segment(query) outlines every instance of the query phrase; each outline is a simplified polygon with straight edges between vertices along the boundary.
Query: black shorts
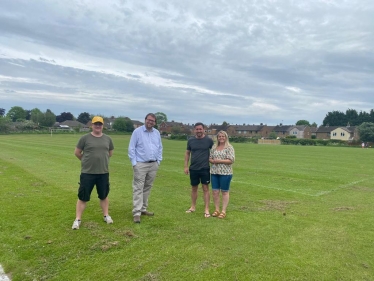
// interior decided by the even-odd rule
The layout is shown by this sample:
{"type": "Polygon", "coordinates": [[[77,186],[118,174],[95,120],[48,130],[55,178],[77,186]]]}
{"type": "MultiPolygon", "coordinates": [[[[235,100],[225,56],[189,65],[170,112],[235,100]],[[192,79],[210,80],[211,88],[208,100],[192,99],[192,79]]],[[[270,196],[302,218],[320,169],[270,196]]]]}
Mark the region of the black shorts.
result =
{"type": "Polygon", "coordinates": [[[210,182],[210,169],[208,168],[209,169],[193,170],[189,170],[191,187],[192,186],[196,186],[200,184],[208,185],[210,182]]]}
{"type": "Polygon", "coordinates": [[[97,194],[99,199],[102,200],[106,199],[109,193],[110,188],[109,177],[109,173],[103,174],[93,174],[81,173],[80,178],[80,180],[78,192],[78,198],[82,201],[86,201],[84,202],[90,201],[90,196],[95,185],[96,185],[97,194]]]}

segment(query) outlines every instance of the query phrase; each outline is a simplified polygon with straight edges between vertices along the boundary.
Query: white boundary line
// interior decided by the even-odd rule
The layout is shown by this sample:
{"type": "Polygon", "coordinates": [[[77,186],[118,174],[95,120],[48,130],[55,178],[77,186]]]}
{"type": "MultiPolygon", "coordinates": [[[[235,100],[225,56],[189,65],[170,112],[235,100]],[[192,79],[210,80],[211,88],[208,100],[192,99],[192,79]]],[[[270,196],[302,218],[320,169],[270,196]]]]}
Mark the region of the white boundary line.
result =
{"type": "Polygon", "coordinates": [[[0,281],[9,281],[11,280],[5,273],[1,265],[0,266],[0,281]]]}
{"type": "Polygon", "coordinates": [[[265,186],[257,184],[234,180],[232,180],[233,183],[237,182],[238,183],[249,185],[250,185],[263,188],[272,189],[276,190],[281,191],[291,192],[300,194],[314,197],[318,197],[323,195],[328,194],[339,189],[345,188],[353,185],[359,183],[366,181],[373,178],[367,178],[365,179],[364,179],[352,182],[349,183],[338,187],[328,191],[322,191],[318,192],[315,194],[311,194],[298,191],[301,189],[286,189],[268,186],[265,186]]]}

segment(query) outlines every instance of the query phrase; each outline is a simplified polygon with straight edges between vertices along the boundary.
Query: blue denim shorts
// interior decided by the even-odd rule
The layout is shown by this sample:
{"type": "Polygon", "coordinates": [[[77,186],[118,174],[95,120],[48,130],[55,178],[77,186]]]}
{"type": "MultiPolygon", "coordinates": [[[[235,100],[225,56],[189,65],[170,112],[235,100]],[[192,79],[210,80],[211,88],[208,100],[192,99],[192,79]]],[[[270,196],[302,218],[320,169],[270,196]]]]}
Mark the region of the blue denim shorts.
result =
{"type": "Polygon", "coordinates": [[[211,180],[212,190],[220,190],[224,192],[229,192],[231,180],[233,175],[225,175],[215,174],[211,174],[211,180]]]}

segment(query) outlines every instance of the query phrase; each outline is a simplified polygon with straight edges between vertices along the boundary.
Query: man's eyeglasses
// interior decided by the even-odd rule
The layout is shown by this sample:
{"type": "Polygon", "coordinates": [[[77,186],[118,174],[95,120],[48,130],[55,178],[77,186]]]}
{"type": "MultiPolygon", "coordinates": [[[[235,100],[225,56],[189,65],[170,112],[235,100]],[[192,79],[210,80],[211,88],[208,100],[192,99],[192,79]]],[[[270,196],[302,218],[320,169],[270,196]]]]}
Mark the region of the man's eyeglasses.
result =
{"type": "Polygon", "coordinates": [[[146,119],[147,121],[155,123],[157,121],[150,119],[146,119]]]}
{"type": "Polygon", "coordinates": [[[94,123],[95,126],[102,126],[104,124],[100,123],[94,123]]]}

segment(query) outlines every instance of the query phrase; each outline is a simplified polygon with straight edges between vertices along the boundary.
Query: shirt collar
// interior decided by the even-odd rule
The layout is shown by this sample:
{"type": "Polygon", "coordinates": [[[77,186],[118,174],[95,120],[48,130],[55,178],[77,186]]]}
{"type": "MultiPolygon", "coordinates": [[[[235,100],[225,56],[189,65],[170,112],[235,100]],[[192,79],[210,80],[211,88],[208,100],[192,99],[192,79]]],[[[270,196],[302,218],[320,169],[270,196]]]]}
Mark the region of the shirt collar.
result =
{"type": "Polygon", "coordinates": [[[151,131],[148,131],[145,124],[144,126],[143,124],[143,131],[146,132],[153,132],[153,129],[155,128],[152,127],[151,131]]]}

